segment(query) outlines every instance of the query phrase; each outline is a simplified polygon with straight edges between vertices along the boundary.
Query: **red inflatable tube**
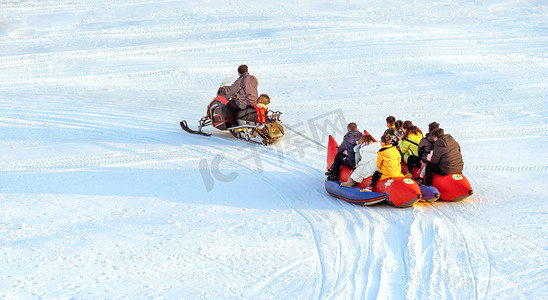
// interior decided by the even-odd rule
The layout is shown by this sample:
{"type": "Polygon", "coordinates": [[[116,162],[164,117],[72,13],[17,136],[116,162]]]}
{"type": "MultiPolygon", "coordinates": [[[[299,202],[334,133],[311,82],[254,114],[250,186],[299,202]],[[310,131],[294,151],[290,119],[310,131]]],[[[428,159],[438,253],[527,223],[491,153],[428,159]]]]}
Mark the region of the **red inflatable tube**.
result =
{"type": "MultiPolygon", "coordinates": [[[[467,198],[473,194],[473,190],[468,180],[464,175],[460,174],[456,174],[444,175],[434,174],[432,185],[438,189],[440,193],[440,200],[451,202],[461,201],[467,198]]],[[[413,173],[413,178],[419,177],[419,168],[414,168],[413,173]]],[[[402,172],[406,173],[408,169],[407,165],[404,163],[402,163],[402,172]]]]}
{"type": "MultiPolygon", "coordinates": [[[[378,182],[373,190],[374,192],[387,194],[387,201],[397,207],[409,207],[421,199],[420,187],[413,180],[403,177],[398,178],[390,178],[378,182]]],[[[337,153],[338,144],[332,136],[329,136],[327,155],[327,168],[330,168],[337,153]]],[[[342,166],[340,171],[339,180],[343,182],[347,181],[352,171],[345,166],[342,166]]],[[[355,187],[363,188],[368,187],[372,178],[367,178],[355,187]]]]}
{"type": "Polygon", "coordinates": [[[468,180],[464,175],[460,174],[441,175],[435,174],[433,180],[432,185],[438,189],[440,193],[440,200],[447,201],[451,201],[455,202],[464,200],[473,194],[473,190],[468,180]]]}

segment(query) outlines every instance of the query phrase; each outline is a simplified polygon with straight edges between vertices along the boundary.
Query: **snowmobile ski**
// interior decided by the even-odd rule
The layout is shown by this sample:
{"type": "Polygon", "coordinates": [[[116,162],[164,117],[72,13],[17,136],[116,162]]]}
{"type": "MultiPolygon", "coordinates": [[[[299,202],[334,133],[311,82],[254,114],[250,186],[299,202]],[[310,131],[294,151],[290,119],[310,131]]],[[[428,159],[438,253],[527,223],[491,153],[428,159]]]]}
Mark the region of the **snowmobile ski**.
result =
{"type": "Polygon", "coordinates": [[[187,124],[186,120],[182,120],[180,123],[181,128],[185,131],[192,134],[197,134],[206,136],[210,136],[212,134],[210,133],[202,132],[201,129],[197,130],[190,129],[187,124]]]}

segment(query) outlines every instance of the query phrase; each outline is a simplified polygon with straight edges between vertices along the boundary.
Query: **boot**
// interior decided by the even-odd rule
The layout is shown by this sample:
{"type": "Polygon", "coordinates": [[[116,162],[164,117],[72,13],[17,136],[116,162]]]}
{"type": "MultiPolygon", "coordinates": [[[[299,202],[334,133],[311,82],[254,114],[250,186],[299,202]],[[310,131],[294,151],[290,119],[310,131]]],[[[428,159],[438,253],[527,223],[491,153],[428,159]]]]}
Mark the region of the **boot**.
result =
{"type": "Polygon", "coordinates": [[[326,180],[331,181],[336,181],[340,180],[336,177],[332,175],[326,178],[328,179],[326,180]]]}

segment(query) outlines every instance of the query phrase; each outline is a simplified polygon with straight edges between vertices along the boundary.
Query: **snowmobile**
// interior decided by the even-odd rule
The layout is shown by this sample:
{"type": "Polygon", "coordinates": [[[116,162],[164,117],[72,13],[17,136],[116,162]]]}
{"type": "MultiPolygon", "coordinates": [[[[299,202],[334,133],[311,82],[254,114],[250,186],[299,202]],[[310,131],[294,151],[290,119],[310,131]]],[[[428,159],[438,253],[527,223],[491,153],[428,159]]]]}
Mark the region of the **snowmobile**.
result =
{"type": "Polygon", "coordinates": [[[269,96],[265,94],[260,95],[257,101],[257,104],[244,110],[237,111],[236,116],[238,126],[232,126],[228,114],[228,110],[227,106],[228,100],[225,95],[219,94],[210,102],[207,108],[206,116],[202,117],[199,122],[198,130],[193,130],[189,128],[187,122],[184,120],[180,122],[181,129],[189,133],[210,136],[212,133],[203,132],[202,129],[207,126],[212,126],[220,130],[229,130],[233,136],[237,138],[259,143],[265,145],[269,145],[284,136],[284,128],[280,119],[281,112],[268,110],[268,106],[271,102],[269,96]]]}

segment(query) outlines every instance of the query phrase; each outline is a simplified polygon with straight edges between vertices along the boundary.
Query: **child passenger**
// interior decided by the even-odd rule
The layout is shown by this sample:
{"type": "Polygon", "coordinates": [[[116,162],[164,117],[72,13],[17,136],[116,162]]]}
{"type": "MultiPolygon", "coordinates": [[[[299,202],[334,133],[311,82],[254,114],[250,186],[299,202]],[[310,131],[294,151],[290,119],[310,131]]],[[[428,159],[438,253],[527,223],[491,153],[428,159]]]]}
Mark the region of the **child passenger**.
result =
{"type": "Polygon", "coordinates": [[[341,186],[348,187],[353,187],[356,183],[360,183],[364,180],[362,179],[372,176],[376,170],[378,170],[376,165],[377,153],[381,148],[381,144],[375,141],[371,135],[365,135],[360,138],[357,146],[355,147],[356,157],[356,168],[350,176],[347,181],[341,184],[341,186]]]}
{"type": "Polygon", "coordinates": [[[395,133],[396,137],[396,141],[398,142],[404,138],[405,130],[404,132],[403,126],[404,122],[401,120],[397,120],[395,123],[396,132],[395,133]]]}
{"type": "Polygon", "coordinates": [[[389,116],[386,118],[387,128],[383,134],[383,136],[387,134],[390,134],[393,140],[393,144],[396,145],[396,135],[397,129],[395,125],[396,124],[396,120],[394,116],[389,116]]]}
{"type": "Polygon", "coordinates": [[[379,170],[374,172],[370,186],[366,190],[372,191],[374,188],[378,180],[383,180],[387,178],[398,177],[403,177],[403,174],[401,172],[401,155],[397,148],[391,144],[392,142],[392,137],[390,134],[382,135],[381,142],[382,147],[377,153],[377,158],[376,165],[379,170]]]}

